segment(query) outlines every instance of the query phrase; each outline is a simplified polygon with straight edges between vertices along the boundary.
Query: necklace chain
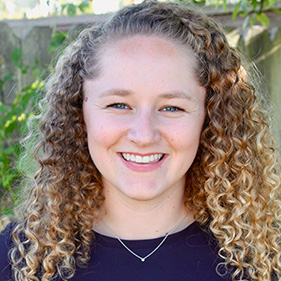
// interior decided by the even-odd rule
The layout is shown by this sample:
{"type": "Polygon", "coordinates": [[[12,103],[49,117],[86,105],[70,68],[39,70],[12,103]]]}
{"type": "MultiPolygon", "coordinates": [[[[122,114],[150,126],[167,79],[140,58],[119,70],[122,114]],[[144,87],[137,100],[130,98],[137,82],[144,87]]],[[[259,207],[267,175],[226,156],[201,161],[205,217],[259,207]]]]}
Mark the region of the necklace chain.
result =
{"type": "Polygon", "coordinates": [[[125,249],[126,249],[132,254],[143,262],[154,253],[158,250],[165,241],[169,235],[169,233],[166,233],[166,234],[163,239],[154,250],[149,253],[149,254],[144,257],[142,257],[137,254],[130,249],[120,238],[116,237],[121,244],[122,244],[125,249]]]}
{"type": "Polygon", "coordinates": [[[104,224],[114,235],[123,247],[129,252],[141,261],[144,262],[145,262],[147,258],[148,258],[158,250],[165,241],[166,240],[171,232],[177,229],[182,222],[186,219],[186,215],[183,220],[179,221],[181,222],[175,226],[169,233],[168,231],[162,240],[157,246],[155,249],[154,249],[148,254],[144,257],[141,257],[141,256],[137,254],[126,245],[117,235],[106,223],[103,219],[103,222],[104,224]]]}

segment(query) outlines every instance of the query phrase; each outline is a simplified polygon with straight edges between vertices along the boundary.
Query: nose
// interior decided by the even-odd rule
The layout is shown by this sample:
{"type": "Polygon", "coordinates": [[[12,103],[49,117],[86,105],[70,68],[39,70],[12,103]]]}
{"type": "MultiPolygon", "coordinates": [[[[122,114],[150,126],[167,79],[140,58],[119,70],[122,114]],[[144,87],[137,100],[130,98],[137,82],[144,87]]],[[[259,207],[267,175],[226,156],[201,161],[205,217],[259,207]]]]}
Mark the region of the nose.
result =
{"type": "Polygon", "coordinates": [[[133,142],[139,146],[146,146],[150,144],[156,143],[160,140],[161,136],[158,124],[157,119],[154,113],[152,112],[143,111],[136,114],[133,118],[130,124],[130,127],[127,134],[128,139],[133,142]]]}

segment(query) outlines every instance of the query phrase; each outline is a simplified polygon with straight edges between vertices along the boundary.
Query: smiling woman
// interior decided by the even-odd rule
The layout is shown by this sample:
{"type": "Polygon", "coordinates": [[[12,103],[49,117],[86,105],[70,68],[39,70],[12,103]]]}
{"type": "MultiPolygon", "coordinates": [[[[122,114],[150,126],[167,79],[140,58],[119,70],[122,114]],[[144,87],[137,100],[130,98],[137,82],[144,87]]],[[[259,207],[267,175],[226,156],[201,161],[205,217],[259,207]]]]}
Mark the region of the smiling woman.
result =
{"type": "Polygon", "coordinates": [[[40,133],[34,156],[41,167],[27,187],[30,196],[21,206],[23,215],[16,218],[0,237],[0,258],[1,280],[80,280],[125,281],[186,280],[197,281],[248,280],[271,281],[281,279],[280,212],[280,177],[272,139],[263,113],[259,108],[257,99],[237,52],[229,46],[222,31],[212,20],[188,7],[176,4],[151,0],[123,8],[101,25],[87,28],[65,51],[58,61],[54,74],[49,78],[40,123],[40,133]]]}

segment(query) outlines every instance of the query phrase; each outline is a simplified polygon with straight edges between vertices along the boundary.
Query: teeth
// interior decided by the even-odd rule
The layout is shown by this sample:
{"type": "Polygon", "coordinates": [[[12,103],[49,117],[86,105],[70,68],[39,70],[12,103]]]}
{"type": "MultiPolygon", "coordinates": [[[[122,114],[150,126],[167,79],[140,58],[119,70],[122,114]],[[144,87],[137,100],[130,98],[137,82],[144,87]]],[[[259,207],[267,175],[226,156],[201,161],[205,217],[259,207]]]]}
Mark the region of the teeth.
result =
{"type": "Polygon", "coordinates": [[[143,156],[125,153],[122,153],[123,158],[128,161],[138,163],[154,163],[159,161],[163,155],[164,154],[155,154],[148,156],[143,156]]]}

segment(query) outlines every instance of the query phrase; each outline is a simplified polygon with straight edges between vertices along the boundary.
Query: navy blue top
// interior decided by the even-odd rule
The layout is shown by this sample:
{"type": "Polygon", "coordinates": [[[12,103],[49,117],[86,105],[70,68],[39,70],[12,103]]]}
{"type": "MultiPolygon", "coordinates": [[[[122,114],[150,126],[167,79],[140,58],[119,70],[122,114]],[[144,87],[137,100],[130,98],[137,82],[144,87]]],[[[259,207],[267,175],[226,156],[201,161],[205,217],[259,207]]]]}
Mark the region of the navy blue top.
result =
{"type": "MultiPolygon", "coordinates": [[[[109,281],[209,281],[231,281],[230,274],[220,275],[216,272],[225,273],[224,266],[217,267],[222,260],[218,257],[216,243],[213,237],[200,227],[198,223],[194,222],[185,229],[177,233],[170,235],[158,250],[143,262],[134,256],[123,247],[117,239],[109,237],[96,233],[96,240],[91,249],[91,258],[87,268],[77,268],[75,275],[71,280],[84,281],[88,280],[109,281]]],[[[9,234],[7,230],[5,235],[0,235],[0,280],[5,281],[10,279],[10,268],[7,257],[7,251],[10,244],[9,234]]],[[[144,257],[148,254],[162,241],[163,237],[159,238],[146,240],[122,240],[127,246],[140,256],[144,257]]]]}

